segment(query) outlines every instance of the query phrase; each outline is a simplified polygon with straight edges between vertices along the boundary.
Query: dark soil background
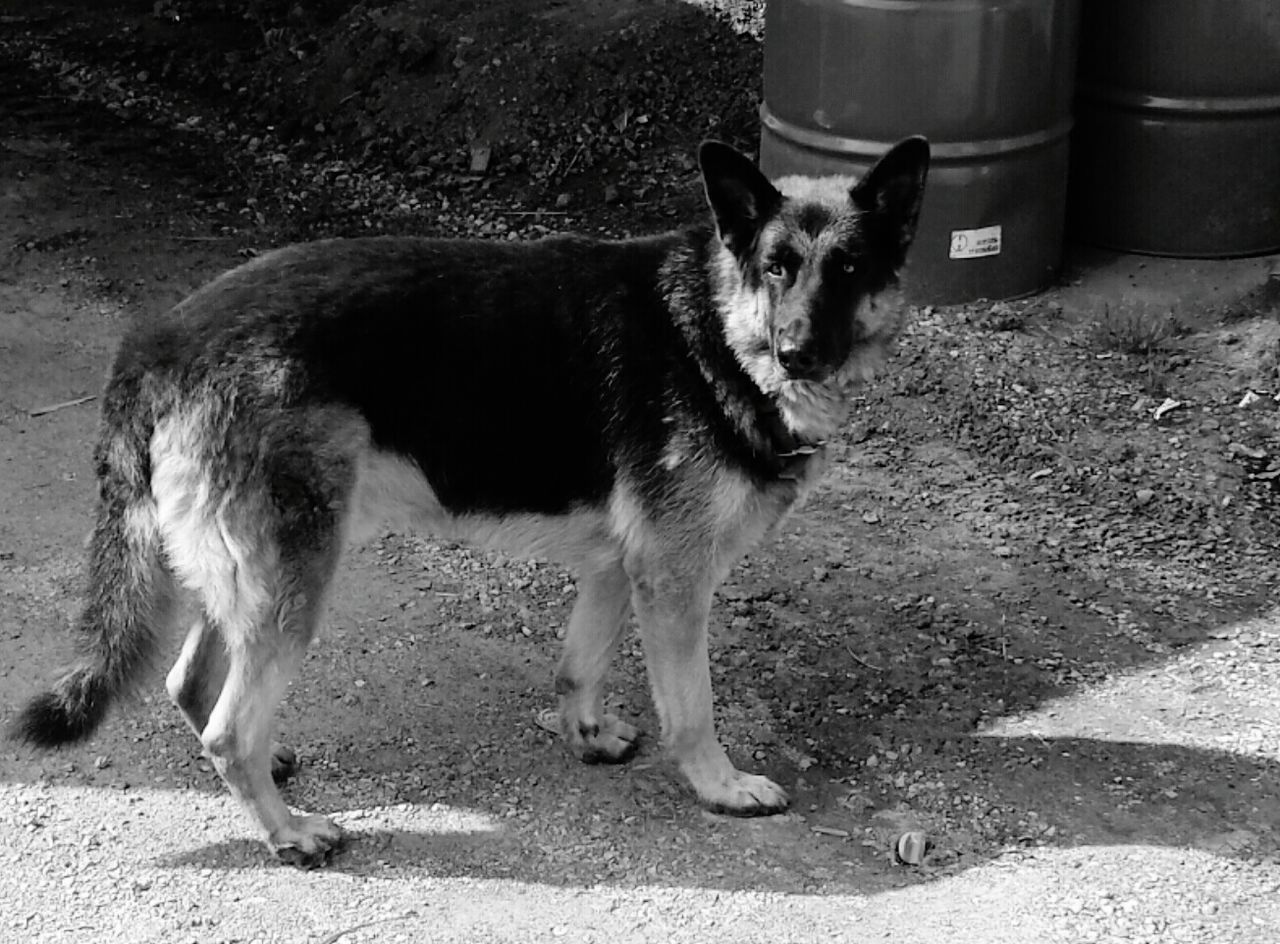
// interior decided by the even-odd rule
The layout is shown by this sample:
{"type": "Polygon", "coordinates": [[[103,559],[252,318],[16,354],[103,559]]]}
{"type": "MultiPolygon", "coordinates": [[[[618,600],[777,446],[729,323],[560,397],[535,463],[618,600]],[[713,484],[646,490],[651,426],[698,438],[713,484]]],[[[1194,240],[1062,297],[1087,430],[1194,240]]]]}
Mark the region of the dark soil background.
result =
{"type": "Polygon", "coordinates": [[[560,3],[525,0],[481,4],[451,0],[386,3],[189,2],[105,2],[68,16],[45,11],[48,45],[34,56],[75,94],[96,97],[106,83],[122,90],[107,106],[120,118],[163,116],[183,136],[200,138],[224,152],[226,181],[237,191],[232,213],[271,219],[289,239],[362,229],[535,234],[589,218],[590,228],[616,231],[662,227],[701,208],[692,153],[704,136],[754,148],[761,53],[759,42],[676,0],[560,3]],[[382,194],[362,193],[371,179],[382,184],[382,194]],[[164,106],[180,96],[177,113],[164,106]]]}

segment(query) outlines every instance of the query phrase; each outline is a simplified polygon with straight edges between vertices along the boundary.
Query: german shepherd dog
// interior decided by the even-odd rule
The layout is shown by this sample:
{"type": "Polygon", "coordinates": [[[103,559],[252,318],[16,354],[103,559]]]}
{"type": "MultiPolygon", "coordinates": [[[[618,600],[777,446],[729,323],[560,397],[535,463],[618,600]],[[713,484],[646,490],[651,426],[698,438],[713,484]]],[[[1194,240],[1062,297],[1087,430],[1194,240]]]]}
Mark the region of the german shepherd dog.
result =
{"type": "Polygon", "coordinates": [[[415,238],[338,239],[291,246],[256,258],[220,277],[124,339],[104,393],[101,432],[95,455],[100,500],[89,546],[88,591],[77,625],[81,659],[15,719],[14,735],[41,747],[74,742],[93,733],[114,698],[136,685],[165,634],[188,631],[166,687],[227,785],[280,858],[306,868],[323,863],[343,834],[330,818],[290,811],[274,784],[293,764],[292,752],[272,741],[272,715],[314,634],[344,544],[391,520],[435,535],[561,562],[576,573],[578,593],[555,678],[563,738],[583,761],[623,762],[637,747],[638,729],[603,710],[603,684],[612,651],[635,613],[665,746],[703,804],[741,816],[774,813],[789,803],[778,784],[735,768],[714,732],[707,626],[714,590],[729,570],[817,482],[829,440],[844,420],[844,390],[880,363],[903,317],[892,289],[914,233],[930,155],[924,138],[909,138],[891,149],[862,179],[768,181],[747,158],[723,143],[705,142],[697,155],[713,222],[646,238],[608,241],[565,235],[525,243],[415,238]]]}

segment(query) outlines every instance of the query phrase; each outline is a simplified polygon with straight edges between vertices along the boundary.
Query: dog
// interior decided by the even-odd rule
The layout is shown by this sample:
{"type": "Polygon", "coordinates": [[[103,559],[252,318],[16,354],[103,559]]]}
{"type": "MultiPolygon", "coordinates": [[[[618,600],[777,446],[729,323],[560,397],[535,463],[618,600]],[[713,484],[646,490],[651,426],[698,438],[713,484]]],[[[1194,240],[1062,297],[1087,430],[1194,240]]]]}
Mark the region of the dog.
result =
{"type": "Polygon", "coordinates": [[[95,462],[99,499],[88,551],[88,588],[77,625],[79,660],[45,693],[30,700],[12,725],[15,737],[46,748],[87,738],[114,700],[139,684],[165,635],[187,630],[165,686],[226,784],[279,858],[304,868],[323,864],[343,837],[331,818],[290,811],[274,783],[295,763],[292,751],[272,741],[272,716],[315,633],[342,549],[387,522],[563,564],[576,574],[578,592],[554,680],[563,737],[583,761],[622,762],[637,748],[638,728],[603,709],[604,680],[612,652],[635,614],[665,748],[702,803],[716,812],[754,816],[783,810],[789,798],[777,783],[735,768],[714,732],[707,624],[714,591],[735,561],[770,532],[817,481],[852,385],[869,377],[885,356],[904,316],[895,287],[915,230],[929,162],[929,144],[917,136],[892,147],[861,179],[770,180],[730,145],[705,141],[697,156],[711,220],[662,234],[614,241],[563,235],[525,242],[380,237],[327,240],[281,248],[232,269],[124,338],[105,389],[95,462]]]}

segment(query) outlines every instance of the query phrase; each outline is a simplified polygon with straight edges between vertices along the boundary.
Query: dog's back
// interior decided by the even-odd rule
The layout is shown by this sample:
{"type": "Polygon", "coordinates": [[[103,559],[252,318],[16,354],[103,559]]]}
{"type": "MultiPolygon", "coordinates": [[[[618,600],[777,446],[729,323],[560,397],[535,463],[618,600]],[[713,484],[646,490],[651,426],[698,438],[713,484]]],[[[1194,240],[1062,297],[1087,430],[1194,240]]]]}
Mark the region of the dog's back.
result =
{"type": "Polygon", "coordinates": [[[168,385],[153,409],[173,410],[173,398],[192,408],[219,402],[228,450],[252,449],[266,431],[258,427],[273,411],[352,410],[368,424],[373,446],[403,455],[419,466],[444,505],[457,512],[563,512],[574,504],[599,500],[609,491],[619,453],[657,447],[664,430],[647,428],[649,414],[661,411],[675,372],[686,369],[674,354],[663,280],[684,284],[702,277],[693,258],[682,272],[679,260],[707,237],[682,235],[612,243],[563,236],[529,244],[382,238],[332,241],[281,249],[226,274],[123,344],[115,384],[146,373],[168,385]]]}

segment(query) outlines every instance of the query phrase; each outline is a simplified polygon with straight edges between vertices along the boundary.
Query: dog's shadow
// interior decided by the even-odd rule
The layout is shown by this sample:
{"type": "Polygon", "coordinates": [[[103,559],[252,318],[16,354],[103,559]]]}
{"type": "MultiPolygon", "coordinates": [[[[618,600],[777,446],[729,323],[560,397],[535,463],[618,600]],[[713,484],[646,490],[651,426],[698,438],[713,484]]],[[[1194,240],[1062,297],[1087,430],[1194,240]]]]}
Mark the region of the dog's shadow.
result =
{"type": "MultiPolygon", "coordinates": [[[[440,832],[372,828],[347,830],[343,841],[319,868],[348,875],[385,874],[391,861],[398,867],[420,867],[442,877],[474,876],[486,872],[464,866],[503,840],[492,833],[464,831],[440,832]]],[[[247,836],[207,844],[155,859],[156,867],[178,869],[216,869],[223,870],[254,869],[275,865],[287,869],[292,867],[275,859],[260,841],[247,836]]]]}
{"type": "MultiPolygon", "coordinates": [[[[1222,751],[1173,745],[1074,738],[973,737],[951,744],[962,772],[972,766],[1004,774],[975,792],[963,775],[938,781],[935,809],[951,806],[949,815],[930,817],[931,855],[919,869],[895,867],[888,852],[896,831],[911,825],[902,816],[826,803],[821,813],[746,820],[716,816],[700,811],[673,781],[667,817],[630,816],[627,787],[621,783],[596,821],[567,822],[552,806],[515,820],[494,809],[460,809],[425,803],[338,814],[348,837],[324,868],[354,876],[422,873],[439,878],[501,879],[567,887],[634,881],[636,874],[659,886],[813,892],[812,874],[821,872],[831,893],[879,887],[888,873],[926,881],[982,864],[1001,851],[983,839],[996,821],[1013,845],[1064,848],[1094,846],[1177,847],[1240,860],[1267,858],[1280,851],[1280,763],[1222,751]]],[[[274,861],[261,844],[247,838],[213,843],[155,860],[161,868],[257,869],[274,861]]]]}

